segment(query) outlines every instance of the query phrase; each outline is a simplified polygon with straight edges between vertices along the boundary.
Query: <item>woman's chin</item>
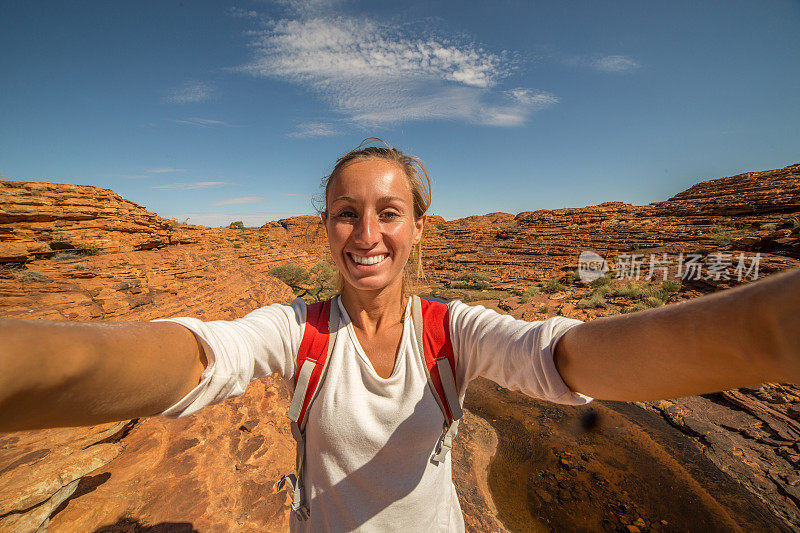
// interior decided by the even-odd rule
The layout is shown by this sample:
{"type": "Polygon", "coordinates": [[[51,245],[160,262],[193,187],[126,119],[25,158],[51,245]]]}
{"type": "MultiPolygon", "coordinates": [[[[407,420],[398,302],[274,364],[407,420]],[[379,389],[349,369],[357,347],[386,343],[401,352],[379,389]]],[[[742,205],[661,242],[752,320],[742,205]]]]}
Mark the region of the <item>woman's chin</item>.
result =
{"type": "MultiPolygon", "coordinates": [[[[345,277],[345,284],[355,291],[379,291],[398,283],[398,280],[392,279],[388,279],[384,276],[368,276],[364,277],[345,277]]],[[[400,277],[399,285],[401,285],[401,279],[400,277]]]]}

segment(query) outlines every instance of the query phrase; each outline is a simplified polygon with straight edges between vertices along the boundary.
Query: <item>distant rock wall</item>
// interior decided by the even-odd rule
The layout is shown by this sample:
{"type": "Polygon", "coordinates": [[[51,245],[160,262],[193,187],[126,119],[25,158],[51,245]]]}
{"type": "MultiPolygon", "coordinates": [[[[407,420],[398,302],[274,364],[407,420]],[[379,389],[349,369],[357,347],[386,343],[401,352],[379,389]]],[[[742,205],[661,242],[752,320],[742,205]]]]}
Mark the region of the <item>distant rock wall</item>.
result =
{"type": "MultiPolygon", "coordinates": [[[[293,217],[246,230],[181,225],[162,218],[108,190],[86,186],[0,181],[0,317],[85,320],[143,320],[184,314],[207,320],[235,318],[270,302],[289,302],[294,296],[287,286],[267,274],[272,267],[289,262],[309,267],[330,257],[319,217],[293,217]]],[[[289,396],[280,380],[269,378],[250,385],[245,395],[178,421],[144,418],[93,427],[0,434],[0,531],[87,531],[107,526],[109,531],[138,531],[152,526],[166,530],[286,531],[285,493],[272,493],[273,478],[292,469],[295,448],[284,415],[289,396]]],[[[430,283],[442,282],[468,269],[488,272],[494,287],[520,287],[574,270],[580,250],[591,249],[610,259],[619,253],[762,252],[764,273],[800,266],[800,246],[797,220],[800,215],[800,164],[782,169],[752,173],[700,183],[666,201],[643,206],[611,202],[579,209],[542,210],[517,214],[495,213],[450,221],[430,216],[424,238],[425,269],[430,283]]],[[[454,473],[469,530],[502,529],[501,518],[519,504],[521,516],[556,515],[552,524],[586,524],[585,502],[605,525],[608,513],[617,514],[613,526],[671,530],[663,514],[647,511],[646,494],[634,510],[624,484],[607,475],[630,466],[615,463],[617,450],[602,443],[594,453],[525,446],[528,433],[503,433],[506,407],[526,402],[538,417],[530,435],[556,431],[563,411],[489,386],[474,388],[475,411],[467,414],[454,456],[454,473]],[[498,462],[492,466],[494,451],[521,453],[544,477],[521,481],[518,471],[498,462]],[[532,486],[531,493],[514,492],[514,502],[495,502],[500,478],[532,486]],[[596,489],[612,495],[598,503],[577,494],[596,489]]],[[[690,443],[736,483],[745,487],[770,510],[760,518],[780,530],[798,528],[800,393],[796,387],[767,385],[713,396],[641,404],[671,423],[675,434],[690,443]]],[[[532,304],[520,305],[516,297],[492,304],[521,318],[531,320],[532,304]]],[[[575,306],[542,294],[552,312],[572,316],[575,306]]],[[[715,290],[718,285],[706,284],[691,295],[715,290]]]]}
{"type": "Polygon", "coordinates": [[[0,181],[0,262],[26,262],[38,258],[49,257],[59,252],[119,252],[152,249],[179,242],[192,242],[196,240],[192,228],[157,216],[143,207],[124,199],[112,191],[89,186],[35,182],[0,181]]]}

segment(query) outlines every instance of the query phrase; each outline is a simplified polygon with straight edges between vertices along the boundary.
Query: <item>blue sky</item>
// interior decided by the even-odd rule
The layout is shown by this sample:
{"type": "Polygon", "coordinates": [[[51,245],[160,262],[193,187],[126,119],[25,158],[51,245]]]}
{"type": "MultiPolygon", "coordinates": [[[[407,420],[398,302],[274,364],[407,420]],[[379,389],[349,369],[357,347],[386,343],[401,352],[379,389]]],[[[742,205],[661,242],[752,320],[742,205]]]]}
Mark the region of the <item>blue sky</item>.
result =
{"type": "Polygon", "coordinates": [[[72,2],[25,1],[0,2],[0,173],[3,179],[66,182],[106,187],[164,216],[212,226],[242,219],[249,225],[313,210],[311,200],[335,158],[374,135],[424,159],[435,187],[432,212],[450,218],[490,212],[579,207],[615,200],[638,204],[663,200],[698,181],[747,171],[777,168],[800,161],[800,1],[621,2],[521,1],[386,2],[341,0],[72,2]]]}

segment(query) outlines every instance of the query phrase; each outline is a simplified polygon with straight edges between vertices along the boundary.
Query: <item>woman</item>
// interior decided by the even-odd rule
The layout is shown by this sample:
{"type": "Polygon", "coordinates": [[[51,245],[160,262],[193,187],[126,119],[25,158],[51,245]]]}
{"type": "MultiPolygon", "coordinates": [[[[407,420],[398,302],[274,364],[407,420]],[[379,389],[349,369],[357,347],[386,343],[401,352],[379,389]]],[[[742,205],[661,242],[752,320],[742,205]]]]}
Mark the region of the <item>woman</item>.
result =
{"type": "MultiPolygon", "coordinates": [[[[332,256],[342,278],[342,293],[333,303],[342,315],[325,382],[310,411],[306,433],[305,497],[311,511],[305,522],[292,517],[292,529],[369,530],[404,529],[463,530],[463,521],[452,480],[449,456],[439,465],[429,459],[442,428],[442,412],[427,384],[413,329],[405,273],[412,251],[421,241],[430,199],[427,175],[420,161],[390,148],[358,148],[341,158],[326,182],[323,218],[332,256]]],[[[583,404],[594,398],[628,400],[670,398],[771,381],[800,382],[800,276],[797,270],[737,289],[654,310],[584,323],[560,316],[532,324],[458,302],[449,303],[449,325],[456,365],[455,377],[461,402],[470,379],[483,375],[508,388],[560,403],[583,404]]],[[[82,324],[0,320],[0,427],[2,431],[98,423],[157,414],[169,417],[186,416],[205,406],[242,393],[250,380],[277,372],[294,384],[297,354],[306,322],[306,305],[299,299],[291,305],[270,305],[232,322],[202,322],[191,317],[145,323],[82,324]]]]}

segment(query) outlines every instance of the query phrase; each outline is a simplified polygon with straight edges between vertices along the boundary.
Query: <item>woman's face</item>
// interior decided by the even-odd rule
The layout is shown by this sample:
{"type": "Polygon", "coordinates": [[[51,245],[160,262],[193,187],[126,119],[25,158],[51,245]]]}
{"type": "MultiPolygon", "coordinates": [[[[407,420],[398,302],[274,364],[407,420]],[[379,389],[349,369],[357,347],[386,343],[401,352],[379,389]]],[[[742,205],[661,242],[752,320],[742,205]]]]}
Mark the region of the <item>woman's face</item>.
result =
{"type": "Polygon", "coordinates": [[[404,171],[398,164],[381,159],[355,160],[343,167],[333,179],[327,195],[327,211],[326,226],[330,248],[333,258],[343,277],[346,285],[356,290],[371,291],[383,289],[397,284],[402,285],[402,274],[413,245],[420,241],[426,217],[415,221],[412,191],[404,171]]]}

